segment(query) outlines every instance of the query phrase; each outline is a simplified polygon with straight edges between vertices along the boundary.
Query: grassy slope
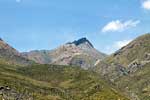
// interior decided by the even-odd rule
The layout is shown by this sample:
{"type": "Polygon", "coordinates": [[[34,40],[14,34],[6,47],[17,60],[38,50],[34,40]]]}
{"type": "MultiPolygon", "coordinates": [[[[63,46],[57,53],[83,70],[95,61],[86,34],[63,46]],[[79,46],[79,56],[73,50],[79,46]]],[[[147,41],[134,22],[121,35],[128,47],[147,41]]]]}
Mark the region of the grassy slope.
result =
{"type": "Polygon", "coordinates": [[[142,93],[142,90],[145,88],[149,89],[150,85],[149,76],[150,78],[150,64],[143,66],[143,69],[139,69],[136,73],[132,73],[130,76],[130,74],[126,76],[121,77],[117,69],[116,64],[122,65],[120,66],[126,68],[128,64],[129,64],[133,61],[137,59],[140,61],[142,61],[145,59],[145,55],[146,53],[150,53],[150,34],[146,34],[140,37],[139,37],[130,43],[126,46],[122,48],[115,53],[108,57],[102,61],[100,62],[98,66],[96,66],[94,70],[100,74],[104,73],[102,72],[106,72],[106,74],[104,76],[109,79],[114,79],[113,81],[117,86],[119,88],[132,97],[132,100],[150,100],[150,94],[148,91],[147,95],[144,93],[142,93]],[[129,88],[130,92],[125,89],[128,88],[129,88]],[[120,79],[117,79],[118,78],[120,79]],[[137,99],[138,98],[140,99],[137,99]]]}
{"type": "Polygon", "coordinates": [[[3,64],[0,64],[0,86],[6,86],[6,85],[14,89],[20,93],[24,91],[31,96],[36,100],[86,100],[128,100],[115,90],[106,84],[103,80],[98,78],[94,73],[83,70],[77,67],[60,66],[48,65],[35,65],[27,67],[20,67],[3,64]]]}
{"type": "Polygon", "coordinates": [[[117,80],[116,83],[117,87],[121,89],[121,90],[125,92],[129,95],[131,96],[133,95],[135,96],[132,96],[136,98],[137,96],[137,94],[140,99],[141,100],[150,100],[150,63],[148,64],[147,64],[141,69],[136,72],[129,75],[130,76],[125,76],[117,80]]]}

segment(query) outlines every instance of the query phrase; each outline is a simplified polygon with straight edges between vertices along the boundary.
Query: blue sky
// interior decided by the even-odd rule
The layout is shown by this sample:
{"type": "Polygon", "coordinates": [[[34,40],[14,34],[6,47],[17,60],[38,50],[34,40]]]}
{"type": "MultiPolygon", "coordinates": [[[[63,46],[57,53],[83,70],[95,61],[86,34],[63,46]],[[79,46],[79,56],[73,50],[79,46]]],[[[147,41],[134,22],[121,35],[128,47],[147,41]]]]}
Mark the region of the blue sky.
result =
{"type": "Polygon", "coordinates": [[[150,0],[0,0],[0,37],[12,46],[21,52],[33,50],[38,49],[38,50],[45,49],[53,49],[69,41],[73,41],[82,37],[87,37],[93,44],[97,49],[105,53],[109,54],[113,52],[129,42],[138,36],[142,35],[142,34],[150,32],[150,0]]]}

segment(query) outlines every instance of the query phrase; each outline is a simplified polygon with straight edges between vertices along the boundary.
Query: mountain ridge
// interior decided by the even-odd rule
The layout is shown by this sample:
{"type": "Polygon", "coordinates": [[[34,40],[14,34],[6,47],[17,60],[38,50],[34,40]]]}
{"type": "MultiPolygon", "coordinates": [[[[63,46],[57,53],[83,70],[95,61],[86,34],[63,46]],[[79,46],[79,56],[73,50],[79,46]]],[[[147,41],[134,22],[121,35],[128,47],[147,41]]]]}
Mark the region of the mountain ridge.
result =
{"type": "Polygon", "coordinates": [[[150,77],[149,71],[150,65],[150,33],[148,33],[138,37],[128,44],[117,51],[111,55],[107,57],[102,61],[100,61],[94,69],[94,71],[105,77],[105,79],[109,80],[109,81],[117,87],[118,87],[127,95],[129,95],[132,100],[149,100],[150,98],[150,96],[148,96],[150,92],[150,88],[147,87],[150,87],[149,77],[150,77]],[[146,90],[147,88],[146,93],[142,92],[146,87],[146,90]],[[141,76],[142,75],[144,76],[141,76]],[[136,83],[138,84],[135,84],[136,83]],[[144,85],[145,84],[147,85],[144,85]]]}
{"type": "Polygon", "coordinates": [[[84,66],[89,65],[89,67],[94,66],[94,62],[93,64],[86,64],[89,63],[85,60],[87,55],[89,57],[92,59],[90,60],[95,59],[92,61],[96,62],[96,60],[101,59],[102,59],[107,55],[103,53],[102,53],[95,49],[93,45],[91,43],[87,38],[81,38],[81,39],[73,41],[74,42],[69,42],[56,48],[57,49],[49,50],[44,50],[34,51],[22,53],[23,56],[38,63],[45,64],[50,64],[67,65],[76,65],[86,67],[84,66]],[[81,58],[84,56],[85,56],[85,58],[81,58]],[[76,57],[76,56],[78,56],[77,60],[76,57]],[[82,64],[79,63],[81,62],[82,64]],[[81,59],[78,59],[79,58],[81,59]]]}
{"type": "Polygon", "coordinates": [[[90,44],[88,45],[92,47],[94,48],[94,47],[90,41],[85,37],[81,38],[72,42],[66,43],[69,44],[75,44],[77,46],[84,43],[90,44]]]}
{"type": "Polygon", "coordinates": [[[0,63],[14,64],[19,65],[24,65],[22,66],[32,64],[33,62],[23,57],[20,52],[16,50],[16,49],[12,47],[8,44],[2,39],[0,37],[0,63]]]}

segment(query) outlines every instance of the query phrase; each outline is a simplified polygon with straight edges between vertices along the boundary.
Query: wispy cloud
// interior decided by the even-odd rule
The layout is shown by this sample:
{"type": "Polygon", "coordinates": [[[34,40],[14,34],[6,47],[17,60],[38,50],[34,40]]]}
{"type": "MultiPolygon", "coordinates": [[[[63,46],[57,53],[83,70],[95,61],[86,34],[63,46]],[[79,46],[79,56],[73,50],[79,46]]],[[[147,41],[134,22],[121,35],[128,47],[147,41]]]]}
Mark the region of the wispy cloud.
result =
{"type": "Polygon", "coordinates": [[[109,32],[120,31],[118,32],[123,31],[124,31],[124,30],[132,27],[136,27],[138,23],[139,25],[140,21],[138,20],[135,21],[131,20],[126,21],[122,22],[121,20],[114,20],[116,21],[112,21],[107,24],[102,28],[102,32],[109,32]]]}
{"type": "Polygon", "coordinates": [[[142,7],[147,10],[150,10],[150,0],[146,0],[142,3],[142,7]]]}
{"type": "Polygon", "coordinates": [[[115,51],[120,49],[121,48],[125,46],[133,40],[131,39],[127,40],[123,40],[114,42],[112,45],[107,46],[105,52],[108,54],[114,53],[115,51]]]}

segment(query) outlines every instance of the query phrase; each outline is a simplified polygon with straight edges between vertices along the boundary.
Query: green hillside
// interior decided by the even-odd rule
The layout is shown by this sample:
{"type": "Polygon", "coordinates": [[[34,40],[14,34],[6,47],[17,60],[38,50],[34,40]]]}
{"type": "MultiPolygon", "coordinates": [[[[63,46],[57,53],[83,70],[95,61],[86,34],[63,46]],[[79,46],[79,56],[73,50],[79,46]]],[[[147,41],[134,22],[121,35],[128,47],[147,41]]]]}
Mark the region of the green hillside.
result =
{"type": "Polygon", "coordinates": [[[136,72],[131,74],[128,76],[124,76],[121,78],[117,80],[116,81],[116,86],[123,91],[128,95],[134,100],[136,99],[137,100],[150,100],[150,63],[147,64],[141,69],[136,72]]]}
{"type": "Polygon", "coordinates": [[[137,38],[130,43],[119,50],[113,54],[106,58],[97,65],[94,69],[97,73],[105,77],[105,79],[109,80],[110,82],[110,83],[114,84],[114,86],[122,91],[124,91],[125,94],[131,97],[132,100],[150,100],[150,95],[149,91],[150,83],[150,60],[150,33],[146,34],[137,38]],[[145,90],[143,89],[146,89],[146,92],[145,90]],[[143,91],[144,90],[144,93],[143,91]]]}
{"type": "Polygon", "coordinates": [[[98,77],[95,73],[83,70],[82,69],[78,67],[68,66],[45,65],[36,65],[25,67],[13,66],[0,64],[0,98],[4,97],[10,100],[14,100],[14,98],[18,97],[19,99],[20,100],[20,98],[23,98],[23,100],[129,100],[120,94],[122,93],[116,91],[116,90],[108,85],[105,81],[98,77]]]}
{"type": "Polygon", "coordinates": [[[107,58],[106,57],[105,61],[110,64],[113,63],[117,63],[121,64],[125,67],[129,66],[127,65],[129,64],[136,59],[143,60],[145,58],[145,54],[150,53],[150,33],[146,34],[137,38],[131,42],[126,46],[125,46],[113,54],[107,58]]]}
{"type": "Polygon", "coordinates": [[[139,37],[134,40],[127,45],[122,48],[113,54],[107,57],[102,61],[98,64],[97,65],[94,69],[95,71],[112,79],[113,80],[114,80],[119,77],[123,75],[126,75],[132,72],[135,72],[138,68],[143,66],[145,63],[150,61],[150,34],[146,34],[144,35],[139,37]]]}

